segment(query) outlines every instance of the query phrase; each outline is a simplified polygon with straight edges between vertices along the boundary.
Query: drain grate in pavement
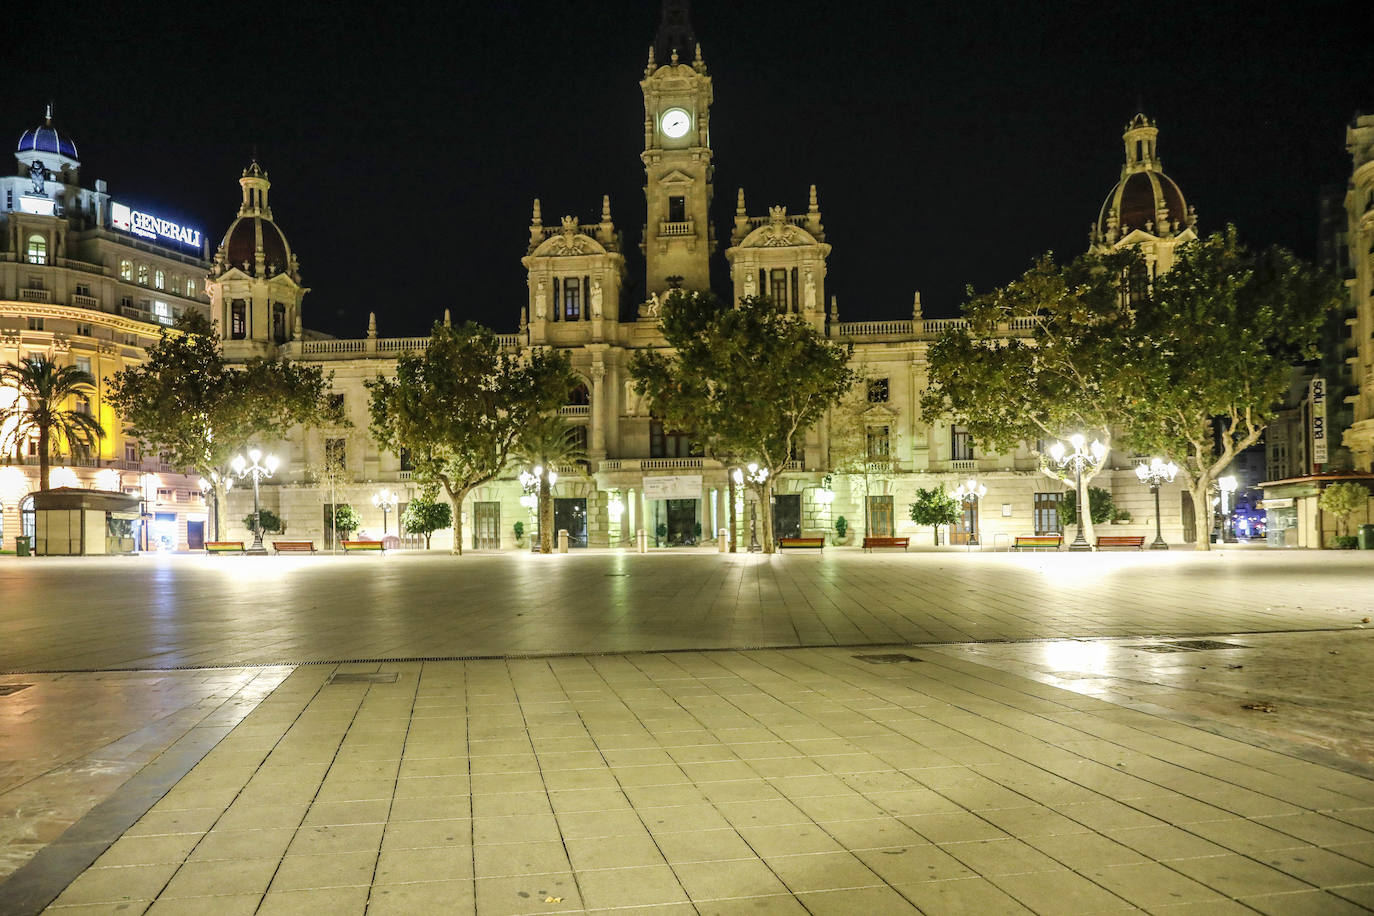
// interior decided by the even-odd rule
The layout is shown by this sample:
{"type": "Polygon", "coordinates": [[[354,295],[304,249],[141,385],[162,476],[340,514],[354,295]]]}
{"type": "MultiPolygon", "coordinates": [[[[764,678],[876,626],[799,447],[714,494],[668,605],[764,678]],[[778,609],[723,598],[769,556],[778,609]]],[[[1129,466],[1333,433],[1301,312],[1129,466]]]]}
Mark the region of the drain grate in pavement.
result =
{"type": "Polygon", "coordinates": [[[906,654],[896,653],[856,655],[853,658],[872,664],[888,664],[910,662],[918,662],[921,660],[906,654]]]}
{"type": "Polygon", "coordinates": [[[0,685],[0,697],[8,696],[16,693],[31,686],[30,684],[9,684],[7,685],[0,685]]]}
{"type": "Polygon", "coordinates": [[[1248,646],[1213,640],[1194,640],[1180,641],[1173,644],[1188,649],[1202,651],[1224,649],[1228,649],[1251,648],[1248,646]]]}
{"type": "Polygon", "coordinates": [[[335,674],[330,680],[330,684],[342,684],[375,683],[383,684],[396,683],[398,676],[397,672],[379,673],[355,673],[347,672],[335,674]]]}
{"type": "Polygon", "coordinates": [[[1160,644],[1158,645],[1147,645],[1134,647],[1139,650],[1154,653],[1171,653],[1188,651],[1185,647],[1169,644],[1160,644]]]}

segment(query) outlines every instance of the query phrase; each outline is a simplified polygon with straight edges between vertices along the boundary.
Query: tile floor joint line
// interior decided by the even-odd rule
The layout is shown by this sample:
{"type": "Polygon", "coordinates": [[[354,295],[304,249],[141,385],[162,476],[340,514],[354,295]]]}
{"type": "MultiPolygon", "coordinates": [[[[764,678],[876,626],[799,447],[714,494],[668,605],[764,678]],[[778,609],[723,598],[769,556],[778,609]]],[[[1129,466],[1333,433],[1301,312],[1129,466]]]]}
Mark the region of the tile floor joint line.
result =
{"type": "MultiPolygon", "coordinates": [[[[54,841],[44,847],[0,884],[0,916],[36,916],[174,787],[232,730],[232,726],[203,726],[198,723],[73,824],[54,841]]],[[[242,693],[241,688],[219,705],[221,709],[242,693]]]]}

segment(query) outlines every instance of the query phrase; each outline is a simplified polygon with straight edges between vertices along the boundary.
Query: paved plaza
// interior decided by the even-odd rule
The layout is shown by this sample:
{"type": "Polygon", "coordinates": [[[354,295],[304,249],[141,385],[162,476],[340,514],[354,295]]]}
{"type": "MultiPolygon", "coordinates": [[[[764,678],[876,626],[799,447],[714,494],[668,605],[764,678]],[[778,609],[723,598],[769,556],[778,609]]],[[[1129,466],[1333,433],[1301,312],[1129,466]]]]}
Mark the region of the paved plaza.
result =
{"type": "Polygon", "coordinates": [[[704,553],[253,558],[150,557],[85,561],[0,559],[0,913],[852,913],[1342,913],[1374,910],[1374,721],[1368,672],[1374,665],[1374,556],[1251,551],[1032,555],[949,552],[722,557],[704,553]]]}

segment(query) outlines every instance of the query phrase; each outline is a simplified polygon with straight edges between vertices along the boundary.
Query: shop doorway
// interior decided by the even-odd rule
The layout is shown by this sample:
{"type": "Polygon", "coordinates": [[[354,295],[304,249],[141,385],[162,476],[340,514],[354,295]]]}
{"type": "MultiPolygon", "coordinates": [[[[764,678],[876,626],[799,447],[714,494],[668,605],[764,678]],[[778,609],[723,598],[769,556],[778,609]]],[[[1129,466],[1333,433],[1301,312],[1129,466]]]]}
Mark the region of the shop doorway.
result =
{"type": "Polygon", "coordinates": [[[801,495],[778,495],[773,497],[773,525],[775,538],[792,537],[801,537],[801,495]]]}
{"type": "Polygon", "coordinates": [[[974,541],[978,522],[977,515],[978,509],[976,500],[962,502],[960,518],[952,528],[950,536],[951,544],[958,545],[968,545],[974,541]]]}
{"type": "Polygon", "coordinates": [[[695,545],[699,539],[697,516],[698,501],[694,499],[666,499],[666,546],[688,546],[695,545]]]}
{"type": "Polygon", "coordinates": [[[495,501],[474,502],[473,549],[500,549],[500,503],[495,501]]]}
{"type": "Polygon", "coordinates": [[[893,496],[871,496],[867,498],[869,534],[874,537],[894,537],[893,496]]]}
{"type": "Polygon", "coordinates": [[[200,550],[204,548],[204,533],[205,521],[188,521],[187,526],[187,545],[189,550],[200,550]]]}
{"type": "Polygon", "coordinates": [[[553,542],[556,550],[557,546],[557,531],[567,529],[570,547],[582,548],[587,546],[587,511],[585,498],[554,498],[554,523],[553,542]]]}

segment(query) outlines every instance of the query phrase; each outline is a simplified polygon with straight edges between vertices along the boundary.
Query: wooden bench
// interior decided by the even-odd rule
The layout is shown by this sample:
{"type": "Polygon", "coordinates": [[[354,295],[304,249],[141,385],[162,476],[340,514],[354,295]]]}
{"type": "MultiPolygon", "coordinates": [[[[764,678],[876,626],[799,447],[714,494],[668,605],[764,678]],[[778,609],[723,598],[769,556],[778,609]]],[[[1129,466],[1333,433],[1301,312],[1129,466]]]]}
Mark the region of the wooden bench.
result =
{"type": "Polygon", "coordinates": [[[824,549],[824,537],[783,537],[779,539],[779,549],[789,548],[804,549],[824,549]]]}
{"type": "Polygon", "coordinates": [[[383,552],[385,548],[382,540],[342,540],[341,544],[346,552],[359,551],[370,551],[383,552]]]}
{"type": "Polygon", "coordinates": [[[1146,536],[1108,535],[1110,536],[1097,536],[1096,541],[1097,549],[1112,548],[1131,548],[1143,550],[1146,536]]]}
{"type": "Polygon", "coordinates": [[[240,541],[236,542],[224,541],[209,541],[204,543],[204,549],[207,555],[212,555],[224,553],[245,553],[245,548],[244,542],[240,541]]]}
{"type": "Polygon", "coordinates": [[[315,553],[316,551],[313,541],[274,541],[272,544],[274,551],[278,554],[285,552],[315,553]]]}
{"type": "Polygon", "coordinates": [[[866,551],[870,551],[876,548],[900,548],[906,551],[909,546],[909,537],[865,537],[861,548],[866,551]]]}
{"type": "Polygon", "coordinates": [[[1048,535],[1016,536],[1012,545],[1012,550],[1059,550],[1062,545],[1063,538],[1061,534],[1048,535]]]}

